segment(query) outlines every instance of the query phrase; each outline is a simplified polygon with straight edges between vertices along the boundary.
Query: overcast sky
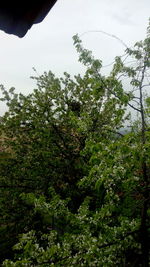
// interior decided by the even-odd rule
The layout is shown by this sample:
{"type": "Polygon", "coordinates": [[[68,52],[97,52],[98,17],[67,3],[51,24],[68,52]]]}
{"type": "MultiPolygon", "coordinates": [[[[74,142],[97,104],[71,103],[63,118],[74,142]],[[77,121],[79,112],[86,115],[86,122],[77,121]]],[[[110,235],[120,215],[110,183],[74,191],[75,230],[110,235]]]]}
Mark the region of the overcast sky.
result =
{"type": "MultiPolygon", "coordinates": [[[[41,24],[36,24],[30,29],[25,37],[21,39],[15,36],[0,31],[0,84],[2,84],[7,88],[14,86],[18,92],[27,93],[31,92],[36,86],[34,81],[29,78],[34,74],[32,68],[35,67],[40,75],[45,71],[51,70],[57,75],[62,75],[64,71],[74,74],[82,72],[83,68],[78,62],[78,58],[74,47],[73,46],[72,36],[77,33],[80,35],[85,47],[93,51],[95,56],[103,60],[104,65],[110,64],[115,56],[123,54],[125,48],[121,43],[105,34],[95,32],[84,34],[82,33],[89,31],[103,31],[116,36],[125,42],[128,46],[132,46],[135,42],[145,38],[146,33],[146,29],[150,15],[150,0],[63,0],[58,1],[41,24]]],[[[3,111],[4,107],[0,105],[0,116],[3,111]]]]}

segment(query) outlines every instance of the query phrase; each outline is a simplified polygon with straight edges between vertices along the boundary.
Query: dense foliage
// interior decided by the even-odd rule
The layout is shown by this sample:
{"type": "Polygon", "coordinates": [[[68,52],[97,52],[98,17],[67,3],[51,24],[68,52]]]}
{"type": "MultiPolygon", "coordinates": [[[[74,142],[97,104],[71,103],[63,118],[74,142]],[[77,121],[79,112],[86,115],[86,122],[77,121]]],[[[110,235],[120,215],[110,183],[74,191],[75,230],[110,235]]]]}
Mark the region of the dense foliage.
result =
{"type": "Polygon", "coordinates": [[[37,83],[37,88],[30,95],[16,94],[14,87],[8,91],[1,85],[3,96],[2,100],[7,102],[8,110],[1,119],[0,124],[1,137],[0,142],[0,208],[1,212],[0,227],[1,256],[2,266],[94,266],[149,266],[150,261],[149,248],[150,227],[149,222],[150,217],[149,198],[150,134],[149,130],[150,100],[148,96],[144,100],[144,89],[150,86],[149,78],[150,62],[150,30],[148,26],[147,38],[143,41],[136,43],[133,49],[126,49],[125,56],[132,59],[133,65],[126,64],[122,57],[116,57],[112,70],[108,76],[101,75],[102,62],[94,58],[91,52],[83,48],[82,43],[77,35],[73,37],[75,46],[79,55],[79,61],[86,66],[86,71],[83,77],[79,74],[72,79],[68,73],[64,73],[64,78],[58,78],[51,72],[33,78],[37,83]],[[138,118],[135,123],[129,121],[129,107],[139,114],[138,118]],[[126,91],[122,76],[128,78],[129,84],[126,91]],[[129,131],[122,133],[120,129],[124,127],[130,125],[129,131]]]}

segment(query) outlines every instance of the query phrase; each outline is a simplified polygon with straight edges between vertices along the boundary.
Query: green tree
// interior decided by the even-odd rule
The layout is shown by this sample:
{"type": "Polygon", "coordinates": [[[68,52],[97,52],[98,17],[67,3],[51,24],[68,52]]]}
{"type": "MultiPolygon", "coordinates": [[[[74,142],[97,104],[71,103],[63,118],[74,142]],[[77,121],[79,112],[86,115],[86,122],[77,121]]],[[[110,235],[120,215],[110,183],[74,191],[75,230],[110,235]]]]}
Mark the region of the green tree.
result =
{"type": "MultiPolygon", "coordinates": [[[[1,118],[1,131],[4,137],[3,144],[5,151],[10,151],[5,160],[1,157],[1,186],[2,192],[1,201],[3,225],[2,229],[9,237],[12,230],[16,236],[11,239],[13,244],[18,234],[23,233],[14,248],[16,255],[14,260],[5,260],[2,266],[107,266],[143,266],[148,267],[150,262],[149,247],[150,228],[149,221],[150,214],[149,205],[149,177],[150,155],[149,110],[149,97],[144,101],[144,89],[150,85],[147,81],[147,75],[150,68],[150,36],[148,27],[147,38],[142,42],[136,43],[134,49],[126,49],[126,54],[134,60],[134,66],[130,66],[123,61],[121,57],[117,57],[112,70],[107,77],[101,75],[102,62],[94,58],[91,52],[82,47],[82,43],[78,36],[73,37],[75,46],[79,55],[79,61],[86,66],[86,71],[83,77],[79,75],[71,79],[70,75],[65,73],[63,78],[58,79],[50,72],[36,78],[38,88],[28,96],[16,95],[13,89],[8,92],[1,86],[3,93],[10,110],[1,118]],[[128,118],[128,107],[139,113],[138,122],[130,124],[131,130],[124,135],[120,133],[120,129],[128,118]],[[122,79],[125,75],[129,79],[130,88],[125,90],[122,79]],[[15,231],[13,223],[17,224],[15,231]],[[13,209],[13,215],[9,210],[13,209]]],[[[4,246],[9,248],[7,239],[4,246]]]]}
{"type": "MultiPolygon", "coordinates": [[[[63,78],[58,79],[50,72],[37,77],[33,77],[37,83],[37,87],[32,94],[25,96],[21,94],[16,94],[14,87],[8,91],[1,85],[3,96],[1,100],[6,101],[9,109],[1,119],[1,123],[0,127],[3,138],[2,143],[3,151],[1,155],[0,169],[1,207],[1,230],[2,250],[1,255],[7,258],[10,254],[10,247],[15,242],[19,233],[26,232],[32,229],[45,231],[45,227],[40,216],[34,214],[32,207],[24,203],[20,197],[20,193],[33,193],[45,196],[46,200],[50,199],[49,192],[49,187],[53,187],[57,193],[64,199],[69,198],[68,208],[75,213],[87,195],[93,195],[93,189],[79,189],[78,184],[81,178],[88,174],[90,166],[89,161],[91,153],[90,150],[86,151],[85,147],[88,142],[96,143],[101,139],[109,140],[122,125],[122,117],[124,113],[124,107],[120,105],[120,101],[110,94],[105,88],[105,83],[110,84],[113,91],[118,84],[111,85],[111,81],[106,77],[100,78],[101,61],[95,60],[92,56],[84,55],[83,61],[87,66],[87,70],[82,78],[79,74],[72,80],[69,74],[65,73],[63,78]],[[5,151],[8,151],[8,155],[4,158],[5,151]]],[[[64,225],[60,225],[59,228],[64,229],[64,225]]],[[[85,51],[81,46],[82,52],[85,51]]],[[[98,194],[94,192],[95,197],[98,194]]],[[[53,225],[54,229],[58,227],[53,225]]]]}

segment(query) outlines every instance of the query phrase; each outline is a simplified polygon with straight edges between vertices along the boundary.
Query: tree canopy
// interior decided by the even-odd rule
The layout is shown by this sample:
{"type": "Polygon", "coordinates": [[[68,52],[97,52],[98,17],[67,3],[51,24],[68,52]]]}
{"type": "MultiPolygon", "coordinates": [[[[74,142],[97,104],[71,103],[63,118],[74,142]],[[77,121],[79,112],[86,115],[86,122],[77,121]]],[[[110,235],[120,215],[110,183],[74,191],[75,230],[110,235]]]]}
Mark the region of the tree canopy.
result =
{"type": "Polygon", "coordinates": [[[133,65],[129,64],[127,59],[117,56],[108,76],[101,75],[102,61],[94,58],[91,51],[84,48],[77,34],[73,38],[75,47],[79,55],[79,61],[86,66],[85,74],[72,77],[66,72],[62,78],[58,78],[50,71],[34,78],[38,87],[29,95],[17,94],[14,88],[7,90],[1,85],[3,96],[1,100],[6,102],[8,110],[0,119],[0,192],[0,208],[1,212],[0,227],[1,254],[2,266],[99,266],[143,266],[148,267],[150,262],[149,247],[150,227],[149,223],[150,215],[149,203],[150,143],[149,121],[150,113],[150,97],[145,94],[145,89],[150,86],[149,78],[150,70],[150,29],[148,25],[147,35],[144,41],[137,42],[133,48],[127,48],[125,52],[125,58],[132,58],[133,65]],[[139,114],[135,120],[130,120],[130,108],[139,114]],[[123,80],[124,76],[130,83],[127,89],[123,80]],[[129,130],[122,133],[121,129],[129,125],[129,130]]]}

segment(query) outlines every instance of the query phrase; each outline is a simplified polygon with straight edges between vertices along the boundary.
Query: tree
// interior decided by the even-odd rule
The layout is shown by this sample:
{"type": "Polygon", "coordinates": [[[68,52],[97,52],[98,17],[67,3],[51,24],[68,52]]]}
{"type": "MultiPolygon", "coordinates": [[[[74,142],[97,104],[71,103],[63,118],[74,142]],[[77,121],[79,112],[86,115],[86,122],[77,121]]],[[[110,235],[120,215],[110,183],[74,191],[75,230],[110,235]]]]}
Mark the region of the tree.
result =
{"type": "Polygon", "coordinates": [[[118,106],[118,100],[114,97],[110,97],[103,83],[107,78],[103,77],[101,82],[98,73],[101,67],[101,62],[91,57],[86,73],[82,78],[79,74],[72,80],[69,74],[64,73],[64,78],[57,79],[51,72],[45,73],[39,77],[33,77],[37,83],[37,87],[32,94],[25,96],[21,94],[17,95],[13,87],[7,92],[3,86],[0,86],[4,96],[2,100],[6,101],[9,108],[8,112],[1,118],[1,132],[3,136],[3,140],[2,147],[10,152],[7,158],[1,160],[1,181],[0,186],[1,190],[2,236],[8,236],[3,242],[1,256],[8,257],[11,245],[15,242],[19,233],[26,232],[32,229],[42,229],[43,225],[40,216],[36,216],[30,207],[23,202],[19,196],[22,193],[35,193],[35,195],[44,195],[48,201],[49,197],[49,187],[53,187],[55,190],[63,199],[70,198],[68,206],[72,212],[76,212],[87,194],[93,194],[89,188],[87,193],[84,189],[79,191],[78,182],[82,177],[88,174],[90,151],[84,152],[87,142],[97,142],[107,132],[108,137],[114,134],[115,129],[120,127],[120,121],[123,113],[118,106]],[[116,125],[114,118],[115,116],[118,121],[116,125]],[[111,131],[105,131],[107,127],[111,131]]]}
{"type": "MultiPolygon", "coordinates": [[[[145,87],[150,85],[145,81],[150,65],[150,42],[149,27],[146,39],[142,42],[137,43],[133,49],[127,49],[126,53],[129,57],[133,57],[136,63],[134,67],[126,65],[121,57],[117,57],[111,73],[106,77],[101,74],[102,62],[94,58],[91,52],[82,47],[82,43],[78,36],[74,36],[74,44],[79,54],[79,61],[86,66],[86,71],[83,77],[79,75],[72,80],[69,74],[64,73],[64,78],[58,79],[50,72],[36,78],[38,88],[33,93],[26,97],[21,94],[16,96],[13,88],[8,92],[1,86],[5,99],[10,109],[1,120],[1,131],[6,140],[2,145],[12,151],[6,161],[1,160],[2,215],[4,232],[10,235],[7,227],[14,231],[13,222],[17,223],[17,229],[11,243],[15,243],[18,234],[23,233],[14,248],[16,255],[14,260],[5,260],[2,266],[126,266],[150,266],[149,247],[149,152],[149,97],[144,105],[143,92],[145,87]],[[120,130],[128,118],[128,106],[137,111],[140,115],[138,122],[131,124],[131,131],[123,135],[120,130]],[[125,91],[122,79],[123,75],[129,78],[131,89],[125,91]],[[13,205],[14,216],[10,213],[10,198],[13,205]],[[133,92],[139,91],[138,95],[133,92]]],[[[5,246],[9,248],[7,239],[5,246]]],[[[8,256],[5,250],[5,258],[8,256]]]]}

